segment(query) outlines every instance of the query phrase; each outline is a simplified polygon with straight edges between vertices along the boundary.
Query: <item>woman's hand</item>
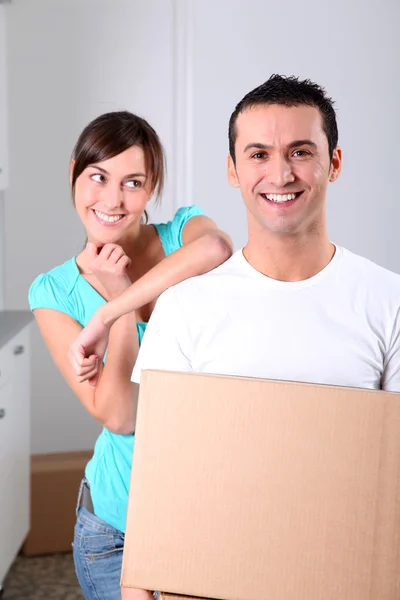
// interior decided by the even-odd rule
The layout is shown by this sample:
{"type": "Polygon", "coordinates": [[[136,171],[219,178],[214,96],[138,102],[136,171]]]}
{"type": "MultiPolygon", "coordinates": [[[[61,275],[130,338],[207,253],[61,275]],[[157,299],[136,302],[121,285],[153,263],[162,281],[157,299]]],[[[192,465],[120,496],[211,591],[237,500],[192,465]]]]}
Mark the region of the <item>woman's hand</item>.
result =
{"type": "Polygon", "coordinates": [[[81,332],[76,340],[71,346],[68,353],[68,357],[75,374],[79,382],[83,382],[88,380],[91,387],[95,387],[98,379],[103,358],[108,345],[110,330],[110,326],[106,325],[102,317],[102,308],[100,308],[90,320],[87,325],[81,332]]]}
{"type": "Polygon", "coordinates": [[[88,266],[106,292],[108,301],[118,296],[128,288],[132,284],[126,271],[131,263],[130,259],[125,253],[121,246],[114,244],[107,244],[102,247],[98,247],[95,243],[88,242],[86,246],[86,254],[88,261],[88,266]]]}
{"type": "MultiPolygon", "coordinates": [[[[72,345],[68,353],[68,357],[75,374],[79,382],[89,381],[89,385],[95,387],[100,372],[100,368],[108,345],[110,330],[112,322],[106,322],[104,311],[107,307],[101,307],[95,314],[72,345]]],[[[115,298],[127,289],[131,284],[127,271],[131,261],[122,248],[115,244],[107,244],[100,248],[93,243],[89,242],[86,247],[89,268],[104,289],[108,300],[115,298]]]]}
{"type": "MultiPolygon", "coordinates": [[[[108,344],[112,322],[106,318],[107,306],[100,307],[69,349],[68,358],[79,382],[89,381],[90,387],[95,387],[100,373],[101,366],[108,344]]],[[[132,262],[122,248],[116,244],[107,244],[100,249],[96,244],[88,242],[86,246],[86,255],[88,259],[88,265],[91,271],[106,292],[107,301],[117,297],[132,285],[126,270],[132,262]]]]}

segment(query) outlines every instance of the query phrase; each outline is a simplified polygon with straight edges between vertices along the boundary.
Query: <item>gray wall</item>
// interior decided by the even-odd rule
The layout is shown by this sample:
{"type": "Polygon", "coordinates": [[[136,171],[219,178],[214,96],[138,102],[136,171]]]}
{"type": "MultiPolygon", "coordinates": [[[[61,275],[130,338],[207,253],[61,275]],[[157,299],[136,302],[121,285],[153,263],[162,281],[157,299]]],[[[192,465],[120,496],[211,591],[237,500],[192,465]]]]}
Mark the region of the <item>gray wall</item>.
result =
{"type": "Polygon", "coordinates": [[[4,192],[0,192],[0,310],[4,309],[4,297],[3,299],[4,291],[4,275],[5,253],[5,247],[4,232],[5,228],[4,217],[4,192]]]}
{"type": "Polygon", "coordinates": [[[400,205],[397,191],[400,88],[400,40],[398,28],[400,21],[400,2],[393,0],[371,0],[367,4],[362,0],[338,0],[334,3],[313,0],[276,2],[269,0],[194,0],[193,5],[193,140],[193,197],[232,234],[237,246],[243,244],[246,237],[244,208],[239,193],[230,190],[226,178],[227,127],[230,114],[243,95],[267,79],[271,73],[292,74],[310,78],[323,85],[336,101],[340,139],[344,155],[343,171],[338,182],[330,187],[328,198],[328,221],[331,240],[400,273],[399,235],[400,205]]]}

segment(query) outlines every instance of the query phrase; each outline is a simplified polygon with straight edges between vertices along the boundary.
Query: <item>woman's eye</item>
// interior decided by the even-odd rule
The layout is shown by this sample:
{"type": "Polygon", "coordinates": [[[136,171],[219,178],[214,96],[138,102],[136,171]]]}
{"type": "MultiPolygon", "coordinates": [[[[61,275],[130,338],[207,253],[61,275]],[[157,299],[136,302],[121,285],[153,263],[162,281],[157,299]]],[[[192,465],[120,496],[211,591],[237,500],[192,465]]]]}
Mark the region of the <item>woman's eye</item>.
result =
{"type": "Polygon", "coordinates": [[[104,179],[104,175],[97,173],[92,175],[91,174],[91,179],[96,182],[99,183],[103,183],[105,178],[104,179]]]}
{"type": "Polygon", "coordinates": [[[137,188],[141,187],[142,183],[140,181],[136,180],[130,180],[125,183],[125,185],[128,187],[134,189],[132,188],[137,188]]]}

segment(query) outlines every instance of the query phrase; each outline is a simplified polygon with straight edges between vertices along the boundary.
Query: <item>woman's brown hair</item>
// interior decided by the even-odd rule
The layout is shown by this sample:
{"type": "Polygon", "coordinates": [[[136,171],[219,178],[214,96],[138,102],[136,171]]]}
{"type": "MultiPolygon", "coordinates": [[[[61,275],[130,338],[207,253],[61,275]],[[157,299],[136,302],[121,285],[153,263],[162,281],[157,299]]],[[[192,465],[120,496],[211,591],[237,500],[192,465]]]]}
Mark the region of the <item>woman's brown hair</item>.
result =
{"type": "Polygon", "coordinates": [[[161,199],[165,178],[165,157],[163,147],[157,134],[147,121],[127,111],[118,111],[103,114],[92,121],[86,126],[80,135],[73,151],[72,157],[74,161],[71,177],[72,192],[74,196],[76,180],[89,165],[109,159],[123,152],[134,145],[142,148],[144,153],[146,170],[151,176],[151,189],[157,202],[161,199]]]}

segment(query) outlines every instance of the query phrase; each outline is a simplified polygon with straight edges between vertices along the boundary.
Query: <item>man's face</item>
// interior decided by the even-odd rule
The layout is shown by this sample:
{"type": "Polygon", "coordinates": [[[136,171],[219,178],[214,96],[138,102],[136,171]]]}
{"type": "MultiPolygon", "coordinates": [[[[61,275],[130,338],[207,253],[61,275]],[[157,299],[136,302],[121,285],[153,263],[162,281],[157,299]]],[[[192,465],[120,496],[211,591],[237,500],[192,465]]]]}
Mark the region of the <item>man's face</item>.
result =
{"type": "Polygon", "coordinates": [[[340,172],[341,160],[341,150],[336,148],[331,162],[329,156],[328,141],[322,127],[322,118],[317,108],[303,105],[292,107],[271,104],[258,106],[246,110],[238,116],[236,124],[237,135],[236,142],[236,167],[229,156],[228,175],[232,185],[240,188],[248,212],[249,234],[268,231],[275,235],[298,235],[325,228],[325,199],[328,182],[336,179],[340,172]]]}

